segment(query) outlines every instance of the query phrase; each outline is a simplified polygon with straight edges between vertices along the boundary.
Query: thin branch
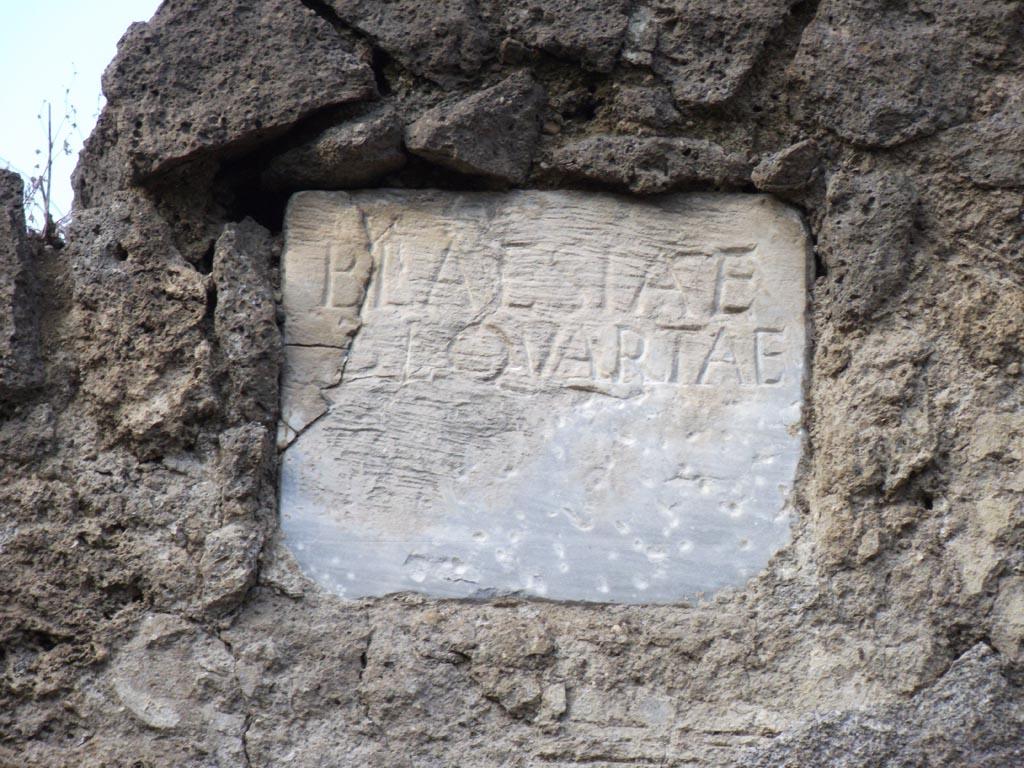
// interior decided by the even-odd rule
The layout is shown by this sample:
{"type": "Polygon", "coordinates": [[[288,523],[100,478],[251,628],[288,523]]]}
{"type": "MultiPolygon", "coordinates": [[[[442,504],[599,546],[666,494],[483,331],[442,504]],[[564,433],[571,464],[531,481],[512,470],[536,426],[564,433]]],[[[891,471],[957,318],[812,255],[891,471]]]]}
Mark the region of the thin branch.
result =
{"type": "Polygon", "coordinates": [[[52,127],[52,105],[47,101],[47,147],[46,170],[44,176],[43,200],[44,214],[44,223],[43,238],[49,243],[57,239],[56,227],[51,212],[52,167],[53,163],[54,143],[52,127]]]}

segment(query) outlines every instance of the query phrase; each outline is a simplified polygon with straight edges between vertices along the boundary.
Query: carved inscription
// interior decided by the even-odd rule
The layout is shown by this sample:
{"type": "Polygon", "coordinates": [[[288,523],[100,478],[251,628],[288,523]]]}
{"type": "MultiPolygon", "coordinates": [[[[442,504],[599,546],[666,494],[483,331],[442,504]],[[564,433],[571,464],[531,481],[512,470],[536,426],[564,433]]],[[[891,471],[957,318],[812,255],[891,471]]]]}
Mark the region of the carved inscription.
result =
{"type": "MultiPolygon", "coordinates": [[[[646,385],[696,386],[701,385],[759,386],[780,384],[785,370],[767,360],[785,348],[786,327],[764,328],[736,322],[749,311],[758,287],[753,257],[757,246],[665,256],[648,265],[606,255],[597,255],[590,274],[577,275],[574,294],[554,298],[531,290],[528,261],[465,265],[445,242],[439,252],[422,251],[417,262],[385,240],[380,245],[379,275],[372,289],[372,309],[420,307],[406,316],[403,347],[382,352],[362,374],[409,381],[416,377],[431,378],[449,370],[508,386],[559,386],[638,396],[646,385]],[[442,339],[419,330],[424,323],[435,323],[431,311],[463,313],[465,325],[442,339]]],[[[359,294],[349,277],[346,300],[359,294]]]]}
{"type": "Polygon", "coordinates": [[[664,602],[743,582],[787,539],[787,495],[799,453],[799,417],[804,353],[806,243],[796,215],[764,196],[674,196],[647,203],[576,193],[459,194],[435,192],[303,193],[294,198],[287,217],[283,280],[286,350],[282,411],[282,521],[290,543],[309,573],[340,595],[354,597],[413,589],[447,597],[517,592],[572,599],[664,602]]]}

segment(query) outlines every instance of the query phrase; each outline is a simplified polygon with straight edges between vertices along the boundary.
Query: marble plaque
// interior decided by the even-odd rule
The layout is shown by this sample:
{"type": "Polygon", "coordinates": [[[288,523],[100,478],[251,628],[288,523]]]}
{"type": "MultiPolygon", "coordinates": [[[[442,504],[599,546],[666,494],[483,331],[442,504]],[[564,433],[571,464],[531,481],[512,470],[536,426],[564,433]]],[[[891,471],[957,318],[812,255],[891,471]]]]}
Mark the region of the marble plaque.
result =
{"type": "Polygon", "coordinates": [[[281,425],[281,519],[287,542],[305,571],[328,590],[349,599],[411,590],[441,597],[483,597],[512,593],[564,600],[639,603],[673,602],[747,582],[789,538],[791,488],[801,449],[800,417],[805,359],[808,245],[804,226],[795,211],[763,195],[677,195],[641,200],[577,192],[469,193],[379,190],[355,193],[302,192],[291,200],[286,219],[283,282],[286,348],[281,425]]]}

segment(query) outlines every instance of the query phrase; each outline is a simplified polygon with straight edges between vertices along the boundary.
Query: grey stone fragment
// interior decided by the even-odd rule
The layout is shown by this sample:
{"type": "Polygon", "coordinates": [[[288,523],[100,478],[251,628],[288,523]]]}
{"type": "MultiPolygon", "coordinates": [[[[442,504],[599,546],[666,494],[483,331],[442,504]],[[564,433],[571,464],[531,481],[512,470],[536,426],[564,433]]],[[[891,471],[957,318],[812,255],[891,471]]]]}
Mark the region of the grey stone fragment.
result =
{"type": "Polygon", "coordinates": [[[752,181],[761,190],[773,193],[782,194],[800,191],[808,186],[817,174],[820,160],[817,144],[813,139],[807,139],[763,158],[751,174],[752,181]]]}
{"type": "Polygon", "coordinates": [[[79,192],[89,192],[90,179],[80,174],[91,173],[107,186],[124,186],[129,169],[133,180],[142,179],[198,153],[244,147],[285,130],[306,115],[332,105],[375,98],[377,93],[372,69],[344,44],[330,25],[295,0],[274,0],[209,2],[186,0],[162,5],[150,22],[133,24],[119,43],[118,55],[105,72],[103,83],[108,105],[85,149],[86,165],[104,166],[80,171],[79,192]]]}
{"type": "MultiPolygon", "coordinates": [[[[418,747],[406,746],[405,736],[393,741],[378,738],[381,730],[366,704],[373,631],[368,625],[366,614],[357,614],[336,603],[311,599],[295,600],[277,596],[267,589],[256,589],[249,606],[223,635],[237,657],[237,674],[251,717],[245,739],[252,766],[297,766],[303,768],[331,765],[373,768],[410,768],[418,747]]],[[[435,687],[436,702],[446,700],[450,694],[435,687]]]]}
{"type": "Polygon", "coordinates": [[[923,691],[906,703],[818,716],[782,734],[768,747],[757,751],[746,764],[754,768],[777,768],[781,766],[829,766],[833,768],[875,768],[879,766],[974,766],[978,768],[1010,768],[1024,764],[1024,704],[1016,688],[1002,675],[998,655],[981,642],[958,659],[937,683],[923,691]]]}
{"type": "Polygon", "coordinates": [[[610,105],[602,111],[602,116],[607,115],[614,117],[617,121],[617,129],[624,133],[632,126],[641,125],[661,131],[678,127],[681,121],[681,115],[676,107],[669,89],[663,86],[622,86],[617,89],[610,105]]]}
{"type": "Polygon", "coordinates": [[[264,509],[263,505],[268,504],[272,507],[270,517],[276,514],[275,494],[276,472],[276,455],[274,451],[272,434],[265,425],[250,423],[228,429],[220,433],[217,439],[219,450],[218,473],[221,479],[221,510],[226,520],[256,517],[264,509]]]}
{"type": "Polygon", "coordinates": [[[23,202],[23,182],[17,173],[0,169],[0,407],[40,384],[44,375],[38,355],[38,324],[32,295],[30,249],[27,239],[23,202]]]}
{"type": "MultiPolygon", "coordinates": [[[[991,637],[994,647],[1008,659],[1019,664],[1024,661],[1024,576],[1016,576],[1006,579],[1000,586],[1000,594],[993,604],[991,637]]],[[[1019,447],[1017,451],[1024,451],[1019,447]]]]}
{"type": "Polygon", "coordinates": [[[998,110],[978,121],[957,126],[943,133],[940,141],[951,157],[954,168],[978,186],[990,188],[1024,187],[1024,93],[1012,93],[998,110]]]}
{"type": "Polygon", "coordinates": [[[262,178],[264,186],[275,189],[346,189],[366,185],[402,167],[407,160],[402,148],[403,128],[394,109],[389,108],[329,128],[307,142],[285,152],[271,161],[262,178]]]}
{"type": "Polygon", "coordinates": [[[256,582],[258,557],[262,543],[260,533],[253,525],[236,521],[206,535],[199,567],[203,581],[202,605],[207,611],[229,610],[237,605],[256,582]]]}
{"type": "Polygon", "coordinates": [[[215,247],[212,278],[217,292],[217,302],[214,314],[214,327],[221,355],[232,390],[229,399],[239,419],[273,423],[277,413],[278,383],[275,375],[281,348],[281,338],[276,322],[276,313],[271,269],[276,256],[270,234],[249,218],[240,223],[226,225],[215,247]]]}
{"type": "MultiPolygon", "coordinates": [[[[54,409],[49,404],[44,403],[27,408],[24,413],[9,419],[2,418],[5,414],[0,410],[0,455],[11,465],[23,465],[31,461],[41,461],[48,451],[52,451],[57,437],[54,409]]],[[[11,402],[6,398],[1,398],[0,405],[11,402]]]]}
{"type": "Polygon", "coordinates": [[[727,152],[719,145],[706,140],[662,137],[594,136],[555,150],[549,164],[555,171],[568,177],[626,188],[635,193],[649,194],[684,188],[699,183],[726,186],[740,186],[748,182],[750,177],[750,164],[741,156],[727,152]]]}
{"type": "Polygon", "coordinates": [[[529,0],[525,2],[506,3],[504,25],[512,39],[557,57],[580,61],[584,67],[601,72],[610,72],[617,61],[628,24],[630,1],[622,0],[529,0]]]}
{"type": "Polygon", "coordinates": [[[622,56],[628,62],[650,68],[670,83],[677,102],[687,105],[709,105],[721,103],[732,97],[762,51],[769,35],[782,21],[795,0],[701,0],[686,2],[675,0],[645,0],[634,10],[622,56]]]}
{"type": "Polygon", "coordinates": [[[858,173],[853,171],[836,174],[828,183],[826,215],[819,236],[819,250],[828,269],[836,314],[841,323],[849,323],[871,316],[891,296],[902,289],[910,260],[911,237],[917,200],[917,195],[910,181],[902,175],[883,172],[858,173]]]}
{"type": "Polygon", "coordinates": [[[414,73],[446,85],[477,77],[485,60],[493,53],[494,42],[478,10],[476,0],[391,0],[387,2],[367,2],[363,0],[325,0],[342,21],[367,35],[393,58],[414,73]]]}
{"type": "Polygon", "coordinates": [[[976,94],[980,75],[974,62],[997,57],[1013,35],[1013,4],[997,0],[981,0],[961,3],[932,1],[921,3],[919,8],[883,0],[825,0],[805,33],[788,73],[801,94],[793,103],[799,118],[811,119],[847,140],[865,146],[891,146],[934,133],[966,118],[976,94]]]}
{"type": "Polygon", "coordinates": [[[521,73],[512,76],[498,84],[465,99],[450,107],[440,106],[427,112],[407,128],[406,145],[410,151],[430,161],[463,173],[486,176],[513,184],[522,184],[528,176],[540,134],[540,117],[546,98],[544,90],[529,74],[521,73]]]}
{"type": "Polygon", "coordinates": [[[111,703],[118,704],[121,719],[127,716],[169,740],[179,739],[181,765],[243,766],[248,764],[244,754],[245,717],[233,658],[223,642],[192,623],[173,615],[157,613],[148,615],[142,622],[136,634],[112,659],[109,678],[111,703]]]}
{"type": "Polygon", "coordinates": [[[200,274],[175,248],[172,232],[148,198],[138,192],[120,192],[111,196],[103,207],[76,211],[69,235],[68,257],[71,265],[75,338],[81,346],[77,356],[80,394],[93,410],[108,437],[134,445],[145,456],[160,456],[194,440],[199,425],[219,410],[211,379],[213,365],[211,344],[198,335],[209,309],[209,276],[200,274]]]}

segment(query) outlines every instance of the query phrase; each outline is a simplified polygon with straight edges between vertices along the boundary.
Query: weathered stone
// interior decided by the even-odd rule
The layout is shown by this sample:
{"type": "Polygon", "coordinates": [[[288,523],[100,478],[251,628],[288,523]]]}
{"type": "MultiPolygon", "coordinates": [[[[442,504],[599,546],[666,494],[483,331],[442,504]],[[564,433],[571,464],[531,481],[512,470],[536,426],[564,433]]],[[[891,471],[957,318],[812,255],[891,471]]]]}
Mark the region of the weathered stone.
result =
{"type": "Polygon", "coordinates": [[[837,768],[873,768],[877,766],[948,766],[969,764],[991,768],[1009,768],[1024,761],[1024,709],[1018,691],[1002,676],[998,656],[986,645],[978,644],[959,658],[936,684],[918,694],[907,703],[864,710],[821,715],[779,736],[771,746],[752,755],[746,763],[755,768],[776,768],[780,766],[833,766],[837,768]]]}
{"type": "MultiPolygon", "coordinates": [[[[0,764],[27,768],[132,766],[323,768],[325,761],[379,768],[467,764],[545,768],[857,764],[1013,766],[1024,764],[1005,744],[1024,730],[1008,708],[992,705],[987,671],[938,704],[930,698],[956,656],[979,641],[992,642],[1010,685],[998,699],[1019,698],[1024,672],[1020,613],[1024,515],[1024,289],[1018,147],[1024,4],[1013,0],[800,1],[765,40],[762,27],[702,38],[687,9],[755,18],[775,0],[736,3],[659,2],[660,20],[639,0],[617,65],[599,75],[553,44],[567,33],[562,17],[530,21],[552,46],[535,49],[504,29],[505,11],[530,1],[353,1],[361,14],[386,16],[380,38],[334,17],[325,0],[289,0],[288,14],[316,8],[331,46],[358,53],[404,121],[466,97],[526,66],[549,93],[544,157],[593,135],[662,136],[640,167],[646,172],[678,163],[677,139],[703,140],[758,158],[812,135],[821,146],[820,180],[795,193],[823,249],[813,291],[814,373],[808,377],[792,539],[748,585],[690,605],[593,605],[528,599],[448,600],[412,595],[345,602],[306,579],[281,540],[276,493],[280,460],[251,395],[266,399],[279,367],[266,350],[262,297],[251,326],[242,321],[250,278],[233,294],[231,267],[208,273],[225,226],[253,217],[274,234],[284,217],[284,194],[264,194],[260,180],[273,156],[347,115],[367,115],[372,103],[318,108],[282,133],[211,145],[134,182],[129,157],[134,126],[120,124],[121,105],[106,111],[79,171],[79,201],[65,249],[34,248],[30,259],[45,385],[0,413],[0,764]],[[213,531],[253,523],[266,540],[254,588],[207,611],[204,553],[213,531]],[[844,303],[862,257],[890,295],[865,318],[844,303]],[[905,185],[918,193],[909,231],[871,203],[870,185],[890,199],[905,185]],[[488,27],[486,51],[475,58],[459,34],[488,27]],[[173,619],[146,642],[131,639],[168,615],[196,617],[204,627],[173,619]],[[245,388],[224,363],[227,347],[252,374],[245,388]],[[852,194],[833,206],[825,193],[839,175],[852,194]],[[431,61],[453,63],[434,80],[418,76],[431,61]],[[882,150],[861,140],[857,126],[876,140],[910,142],[882,150]],[[670,67],[680,76],[682,102],[672,108],[670,67]],[[874,272],[874,257],[904,265],[874,272]],[[829,44],[810,46],[822,28],[829,44]]],[[[258,23],[229,0],[196,12],[202,21],[225,9],[230,19],[187,36],[167,36],[134,68],[224,59],[231,86],[205,85],[193,107],[211,126],[222,109],[291,82],[331,100],[320,44],[278,35],[289,24],[258,23]],[[272,83],[247,79],[279,65],[282,76],[272,83]]],[[[637,157],[627,150],[598,177],[534,170],[529,182],[547,187],[612,185],[625,192],[637,157]]],[[[181,100],[154,74],[131,96],[174,143],[181,100]]],[[[486,185],[416,160],[386,179],[406,189],[486,185]]],[[[336,382],[346,359],[339,350],[320,373],[336,382]]],[[[277,105],[251,99],[255,120],[277,113],[277,105]]],[[[122,91],[143,84],[132,72],[118,71],[122,91]]],[[[160,17],[200,6],[168,0],[160,17]]],[[[478,137],[466,131],[460,151],[472,152],[478,137]]],[[[268,278],[276,286],[276,249],[268,278]]]]}
{"type": "Polygon", "coordinates": [[[121,719],[126,715],[172,742],[180,759],[196,764],[202,759],[214,765],[240,766],[245,764],[245,719],[233,658],[222,642],[189,622],[169,614],[153,614],[143,621],[136,634],[113,659],[110,680],[112,704],[119,704],[121,719]]]}
{"type": "Polygon", "coordinates": [[[219,456],[219,474],[221,478],[221,510],[225,519],[253,519],[259,516],[270,517],[276,514],[276,465],[272,434],[265,424],[251,423],[226,430],[218,435],[219,456]]]}
{"type": "Polygon", "coordinates": [[[281,598],[262,588],[253,592],[255,611],[246,611],[223,635],[237,657],[237,677],[251,713],[245,738],[252,765],[276,766],[291,763],[305,767],[324,763],[325,756],[340,756],[343,764],[385,768],[410,765],[393,747],[377,739],[381,728],[366,711],[363,681],[373,634],[365,616],[355,618],[345,605],[319,603],[313,631],[309,632],[310,608],[317,603],[281,598]],[[296,716],[303,721],[300,737],[293,729],[296,716]]]}
{"type": "MultiPolygon", "coordinates": [[[[891,545],[890,536],[925,513],[920,503],[886,504],[872,500],[876,493],[890,498],[909,485],[936,457],[940,427],[924,393],[928,386],[930,358],[937,346],[934,338],[918,328],[877,331],[878,317],[869,322],[823,314],[831,333],[818,339],[814,364],[815,373],[832,379],[816,401],[809,438],[817,445],[818,459],[807,479],[817,501],[819,555],[825,563],[859,562],[860,567],[891,545]],[[833,369],[822,363],[830,348],[840,347],[845,340],[857,334],[864,334],[846,361],[833,369]]],[[[831,276],[817,280],[815,306],[828,301],[833,287],[831,276]]]]}
{"type": "Polygon", "coordinates": [[[32,271],[23,205],[24,186],[20,176],[13,172],[0,169],[0,409],[41,384],[43,375],[38,354],[38,322],[32,286],[32,271]]]}
{"type": "Polygon", "coordinates": [[[954,127],[942,134],[941,143],[950,155],[953,167],[977,186],[989,188],[1015,188],[1024,187],[1024,132],[1020,127],[1024,122],[1024,93],[1011,92],[1000,107],[980,120],[954,127]]]}
{"type": "Polygon", "coordinates": [[[447,85],[477,77],[485,60],[493,53],[494,42],[478,10],[476,0],[432,0],[426,3],[421,0],[390,0],[386,2],[367,2],[363,0],[325,0],[341,20],[366,34],[392,57],[414,73],[447,85]]]}
{"type": "Polygon", "coordinates": [[[512,39],[556,57],[580,61],[584,67],[601,72],[610,72],[617,61],[629,20],[630,1],[626,0],[529,0],[525,2],[505,2],[504,26],[512,39]]]}
{"type": "Polygon", "coordinates": [[[270,162],[262,177],[264,186],[273,189],[295,190],[302,189],[348,189],[367,185],[401,168],[407,160],[402,148],[403,128],[394,109],[390,107],[329,128],[307,142],[285,152],[270,162]]]}
{"type": "Polygon", "coordinates": [[[750,164],[739,155],[726,152],[722,147],[712,142],[698,139],[658,137],[598,136],[584,139],[556,150],[550,161],[551,169],[569,178],[598,182],[628,189],[642,195],[689,188],[701,183],[719,186],[741,186],[750,180],[750,164]]]}
{"type": "Polygon", "coordinates": [[[230,398],[239,419],[246,421],[255,420],[270,425],[276,420],[278,388],[277,377],[269,374],[276,369],[280,355],[281,339],[276,321],[275,288],[270,275],[276,255],[269,233],[249,218],[240,223],[227,225],[215,246],[212,276],[217,298],[214,314],[214,327],[223,363],[233,391],[230,398]]]}
{"type": "MultiPolygon", "coordinates": [[[[287,347],[283,418],[294,438],[282,457],[282,522],[289,544],[308,573],[337,594],[352,597],[415,589],[444,597],[514,592],[577,600],[669,602],[747,580],[788,537],[787,493],[799,454],[799,439],[788,431],[799,421],[804,347],[805,233],[798,217],[766,197],[682,196],[645,204],[576,193],[460,194],[392,193],[301,193],[290,204],[283,268],[287,347]],[[321,371],[332,365],[335,372],[325,387],[321,371]]],[[[495,693],[517,715],[540,706],[540,688],[531,682],[531,694],[495,693]]]]}
{"type": "Polygon", "coordinates": [[[916,193],[908,179],[892,174],[847,172],[836,174],[828,183],[826,216],[819,235],[819,251],[829,271],[830,284],[837,297],[836,311],[843,323],[850,323],[870,316],[903,287],[910,261],[911,238],[917,201],[916,193]]]}
{"type": "Polygon", "coordinates": [[[450,106],[441,106],[429,111],[408,127],[405,142],[410,151],[431,161],[464,173],[486,176],[513,184],[522,184],[527,178],[540,134],[540,120],[545,101],[545,91],[527,74],[516,74],[492,87],[450,106]]]}
{"type": "Polygon", "coordinates": [[[788,194],[803,190],[814,180],[818,172],[820,161],[817,144],[813,139],[807,139],[762,159],[751,173],[751,179],[758,189],[777,194],[788,194]]]}
{"type": "Polygon", "coordinates": [[[1018,662],[1024,660],[1024,577],[1016,576],[1006,579],[1000,586],[1000,592],[993,606],[992,626],[992,641],[997,650],[1011,660],[1018,662]]]}
{"type": "Polygon", "coordinates": [[[661,131],[680,125],[682,118],[674,103],[671,93],[665,86],[624,86],[616,90],[611,104],[602,110],[602,116],[610,116],[616,120],[618,130],[627,134],[631,127],[639,125],[661,131]]]}
{"type": "Polygon", "coordinates": [[[687,2],[676,0],[645,0],[634,8],[622,58],[633,64],[647,66],[670,83],[676,100],[682,105],[710,105],[722,103],[732,97],[751,69],[772,31],[779,26],[795,0],[703,0],[687,2]]]}
{"type": "Polygon", "coordinates": [[[149,200],[135,193],[120,193],[107,201],[106,207],[78,211],[72,223],[68,252],[73,260],[72,279],[74,328],[80,339],[89,341],[78,356],[79,390],[104,425],[109,438],[123,440],[148,457],[172,452],[193,438],[199,422],[217,410],[212,383],[214,364],[210,342],[195,335],[209,312],[208,281],[175,249],[172,234],[149,200]]]}
{"type": "Polygon", "coordinates": [[[206,535],[199,565],[203,580],[203,592],[202,601],[205,608],[212,611],[234,608],[245,596],[247,592],[256,582],[258,557],[262,542],[259,532],[251,523],[235,522],[206,535]]]}
{"type": "Polygon", "coordinates": [[[1001,0],[983,0],[967,3],[933,0],[913,5],[877,0],[827,0],[821,3],[814,20],[804,33],[799,51],[788,71],[801,96],[795,101],[799,116],[811,119],[849,141],[868,146],[891,146],[927,135],[963,120],[969,113],[980,76],[975,64],[996,57],[1013,37],[1015,4],[1001,0]]]}
{"type": "Polygon", "coordinates": [[[303,117],[328,106],[375,98],[377,92],[371,67],[346,46],[331,27],[301,3],[287,0],[209,2],[187,0],[163,4],[150,22],[133,24],[120,42],[118,54],[104,75],[104,91],[108,102],[98,128],[86,143],[85,157],[96,157],[95,168],[79,170],[76,186],[80,205],[90,205],[91,187],[121,188],[131,179],[144,178],[200,153],[244,148],[284,131],[303,117]]]}
{"type": "Polygon", "coordinates": [[[970,287],[949,309],[956,327],[954,335],[959,342],[969,361],[980,369],[985,370],[993,366],[1008,367],[1024,363],[1024,287],[1017,280],[993,273],[970,287]]]}

